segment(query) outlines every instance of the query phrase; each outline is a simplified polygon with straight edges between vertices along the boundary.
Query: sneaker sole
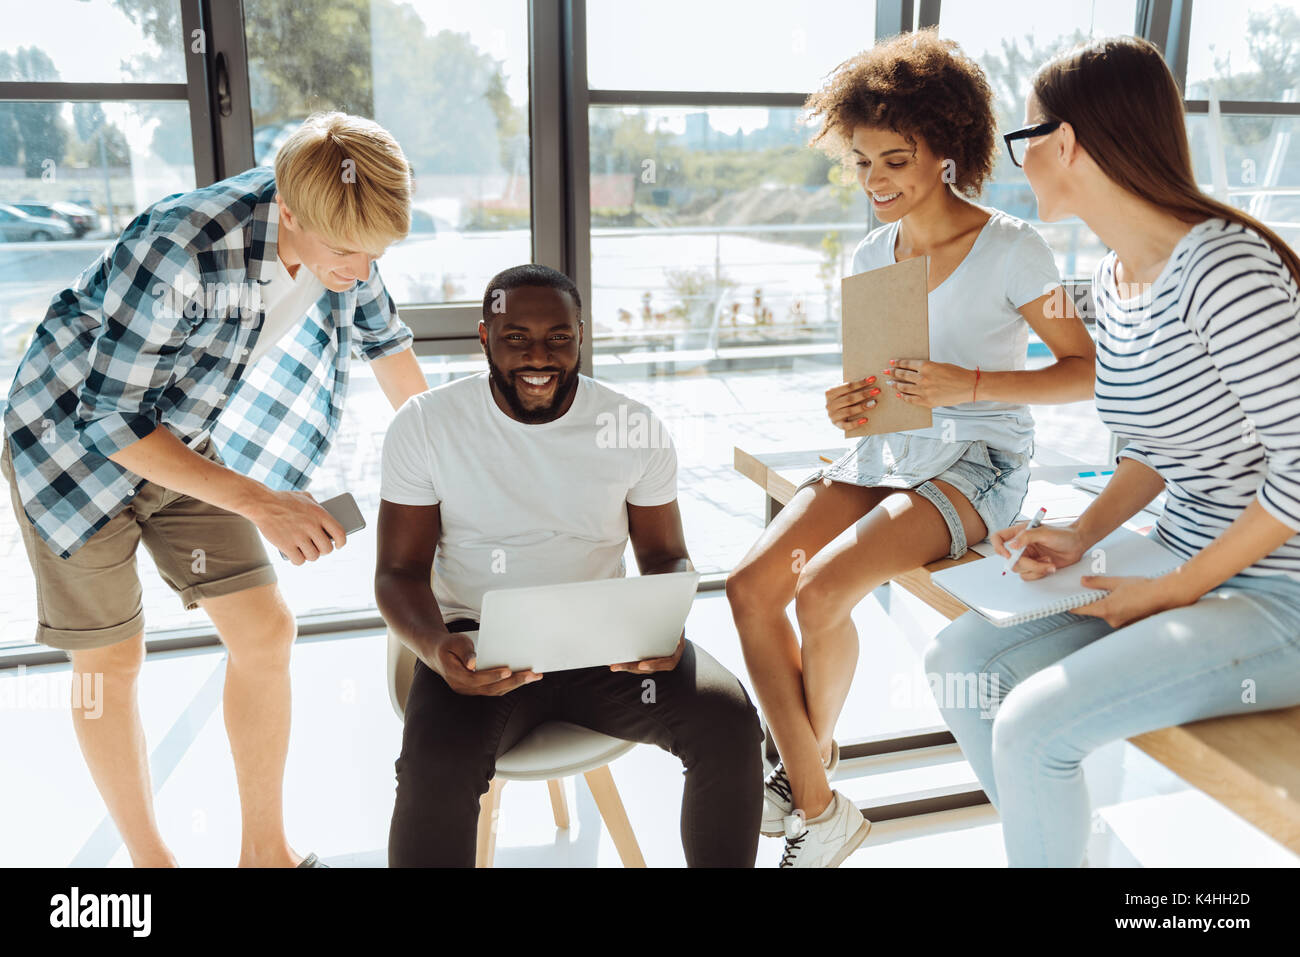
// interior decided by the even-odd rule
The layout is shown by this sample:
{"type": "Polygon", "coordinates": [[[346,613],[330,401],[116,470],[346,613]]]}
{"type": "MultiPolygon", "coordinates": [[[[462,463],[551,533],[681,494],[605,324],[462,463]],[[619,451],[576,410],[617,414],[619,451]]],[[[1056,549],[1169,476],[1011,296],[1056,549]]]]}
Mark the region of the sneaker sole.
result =
{"type": "Polygon", "coordinates": [[[871,821],[864,817],[862,826],[857,831],[827,865],[828,868],[836,868],[850,855],[859,848],[866,838],[872,826],[871,821]]]}

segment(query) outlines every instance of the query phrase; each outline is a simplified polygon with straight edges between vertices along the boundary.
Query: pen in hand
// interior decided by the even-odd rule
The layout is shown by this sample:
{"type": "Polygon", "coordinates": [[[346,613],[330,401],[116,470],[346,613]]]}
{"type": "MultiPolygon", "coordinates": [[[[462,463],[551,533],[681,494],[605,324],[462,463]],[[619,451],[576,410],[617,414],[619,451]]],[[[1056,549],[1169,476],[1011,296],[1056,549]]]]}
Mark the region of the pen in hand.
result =
{"type": "MultiPolygon", "coordinates": [[[[1010,549],[1010,554],[1001,573],[1004,576],[1013,569],[1027,547],[1028,543],[1025,544],[1015,549],[1010,549]]],[[[1028,526],[1021,534],[1022,536],[1025,531],[1036,528],[1040,525],[1046,513],[1046,509],[1041,506],[1030,522],[1028,526]]]]}

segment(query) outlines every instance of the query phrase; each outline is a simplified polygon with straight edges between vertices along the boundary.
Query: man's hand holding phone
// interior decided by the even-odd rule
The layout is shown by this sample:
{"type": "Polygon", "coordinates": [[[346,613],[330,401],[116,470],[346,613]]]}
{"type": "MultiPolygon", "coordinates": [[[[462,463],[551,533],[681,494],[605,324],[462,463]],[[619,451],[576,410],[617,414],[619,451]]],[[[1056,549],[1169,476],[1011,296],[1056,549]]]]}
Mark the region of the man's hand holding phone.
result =
{"type": "Polygon", "coordinates": [[[258,527],[259,531],[279,550],[280,554],[296,566],[315,560],[346,544],[347,532],[343,524],[309,493],[296,491],[278,491],[267,489],[265,493],[254,501],[243,514],[258,527]]]}

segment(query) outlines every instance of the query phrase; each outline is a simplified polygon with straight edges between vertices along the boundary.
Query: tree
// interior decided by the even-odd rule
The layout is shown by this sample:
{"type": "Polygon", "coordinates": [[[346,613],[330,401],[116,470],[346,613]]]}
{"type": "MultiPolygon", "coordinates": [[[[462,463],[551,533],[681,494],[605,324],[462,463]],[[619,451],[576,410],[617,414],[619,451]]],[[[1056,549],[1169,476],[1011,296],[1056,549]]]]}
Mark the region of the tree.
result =
{"type": "Polygon", "coordinates": [[[79,102],[72,105],[74,125],[80,145],[74,158],[93,166],[101,163],[100,145],[103,146],[103,158],[109,166],[127,166],[130,162],[130,150],[124,134],[115,124],[108,122],[101,105],[94,102],[79,102]]]}
{"type": "MultiPolygon", "coordinates": [[[[47,161],[57,164],[62,163],[67,148],[68,130],[60,114],[61,106],[56,103],[17,102],[0,104],[0,158],[7,154],[11,162],[16,162],[19,146],[25,177],[38,179],[47,167],[47,161]]],[[[12,81],[58,81],[59,73],[46,53],[35,47],[22,47],[12,54],[0,51],[0,76],[12,81]]]]}
{"type": "Polygon", "coordinates": [[[499,107],[504,91],[499,62],[475,46],[468,35],[442,30],[431,36],[416,11],[409,6],[384,2],[373,4],[372,46],[385,51],[382,65],[378,65],[373,77],[375,106],[382,121],[402,145],[417,174],[496,173],[503,167],[500,136],[511,131],[502,129],[501,116],[494,107],[494,98],[499,107]]]}
{"type": "MultiPolygon", "coordinates": [[[[257,126],[292,123],[317,110],[337,110],[376,118],[394,134],[418,173],[482,173],[527,166],[527,124],[524,111],[510,104],[501,63],[476,47],[467,35],[444,30],[431,35],[424,21],[409,4],[385,0],[295,0],[291,2],[247,1],[244,9],[249,58],[249,80],[254,122],[257,126]]],[[[179,9],[173,0],[113,0],[159,47],[175,43],[180,34],[179,9]]],[[[138,57],[133,68],[142,72],[151,62],[138,57]]],[[[160,154],[169,146],[155,141],[160,154]]],[[[192,38],[184,37],[188,57],[192,38]]]]}
{"type": "MultiPolygon", "coordinates": [[[[244,5],[245,32],[249,40],[249,82],[254,121],[257,125],[291,122],[319,109],[337,109],[368,116],[374,114],[371,90],[369,1],[365,0],[295,0],[291,3],[250,1],[244,5]]],[[[179,5],[173,0],[114,0],[114,4],[161,50],[173,49],[180,41],[186,57],[195,56],[194,43],[209,39],[183,36],[179,5]]],[[[143,103],[136,106],[142,117],[159,119],[150,148],[165,161],[179,165],[193,162],[192,146],[188,137],[176,137],[174,107],[143,103]]],[[[159,75],[162,62],[172,62],[172,56],[144,53],[125,63],[128,73],[141,78],[159,75]]]]}
{"type": "MultiPolygon", "coordinates": [[[[1255,11],[1248,14],[1246,44],[1250,63],[1235,71],[1230,56],[1214,55],[1214,78],[1206,86],[1212,85],[1219,100],[1281,100],[1285,92],[1300,89],[1300,13],[1289,7],[1275,7],[1268,11],[1255,11]]],[[[1234,143],[1248,145],[1270,140],[1275,128],[1275,118],[1266,116],[1252,117],[1225,117],[1227,138],[1234,143]]],[[[1209,89],[1198,89],[1196,93],[1208,97],[1209,89]]]]}
{"type": "MultiPolygon", "coordinates": [[[[1001,40],[1001,51],[985,53],[978,61],[987,75],[995,100],[995,118],[1001,127],[1008,130],[1023,126],[1025,121],[1025,108],[1032,78],[1040,66],[1062,51],[1087,40],[1087,35],[1081,30],[1076,30],[1071,34],[1062,36],[1046,43],[1038,43],[1030,33],[1018,40],[1014,38],[1001,40]]],[[[1003,149],[998,149],[993,180],[1017,179],[1022,177],[1003,149]]]]}

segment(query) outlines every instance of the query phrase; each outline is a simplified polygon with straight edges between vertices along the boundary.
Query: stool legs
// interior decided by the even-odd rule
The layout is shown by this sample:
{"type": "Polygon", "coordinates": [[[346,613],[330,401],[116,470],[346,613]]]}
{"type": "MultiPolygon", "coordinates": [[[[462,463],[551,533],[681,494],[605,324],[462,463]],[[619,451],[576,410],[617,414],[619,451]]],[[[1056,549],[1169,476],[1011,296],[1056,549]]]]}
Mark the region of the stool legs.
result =
{"type": "MultiPolygon", "coordinates": [[[[601,816],[624,866],[642,868],[646,865],[608,766],[604,766],[585,773],[585,778],[601,816]]],[[[493,866],[496,836],[501,796],[505,781],[494,776],[487,792],[481,798],[477,832],[476,867],[485,868],[493,866]]],[[[569,828],[569,813],[562,780],[547,781],[556,827],[569,828]]]]}
{"type": "Polygon", "coordinates": [[[478,825],[476,857],[476,868],[492,868],[495,848],[497,825],[501,794],[505,781],[495,776],[490,784],[489,789],[481,798],[478,825]]]}
{"type": "Polygon", "coordinates": [[[566,796],[563,781],[558,779],[552,779],[547,782],[552,806],[555,824],[557,828],[567,829],[570,823],[566,796]]]}
{"type": "Polygon", "coordinates": [[[585,778],[604,822],[607,827],[624,866],[642,868],[646,866],[622,802],[619,796],[610,771],[608,765],[584,773],[585,778]]]}

